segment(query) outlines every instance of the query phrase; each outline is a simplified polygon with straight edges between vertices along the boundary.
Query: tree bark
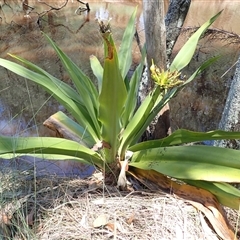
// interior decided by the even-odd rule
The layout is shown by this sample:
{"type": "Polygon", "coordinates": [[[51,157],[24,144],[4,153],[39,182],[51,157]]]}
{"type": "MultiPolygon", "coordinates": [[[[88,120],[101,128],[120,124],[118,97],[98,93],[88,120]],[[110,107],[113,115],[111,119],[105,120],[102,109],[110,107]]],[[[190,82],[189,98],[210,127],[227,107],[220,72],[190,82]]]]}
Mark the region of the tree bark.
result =
{"type": "Polygon", "coordinates": [[[181,28],[183,25],[189,9],[191,2],[191,0],[171,0],[165,20],[166,30],[166,43],[167,49],[166,51],[167,55],[167,59],[169,60],[172,53],[172,51],[177,40],[179,35],[180,35],[181,28]]]}
{"type": "MultiPolygon", "coordinates": [[[[155,64],[162,69],[166,69],[174,46],[180,33],[183,24],[190,6],[192,0],[172,0],[170,3],[167,15],[164,21],[164,2],[159,0],[151,1],[143,0],[143,9],[145,32],[146,41],[147,59],[147,67],[144,72],[139,91],[139,98],[141,103],[153,87],[155,85],[151,79],[149,69],[151,65],[153,59],[155,64]],[[167,28],[166,32],[165,24],[167,28]]],[[[149,127],[146,133],[146,136],[143,137],[144,140],[153,139],[157,139],[165,137],[171,133],[170,124],[170,111],[168,103],[161,111],[149,127]]]]}
{"type": "MultiPolygon", "coordinates": [[[[225,130],[228,131],[240,131],[240,97],[239,93],[240,89],[240,55],[239,58],[237,62],[235,73],[232,81],[228,95],[219,125],[219,129],[225,130]]],[[[231,148],[236,149],[240,149],[240,141],[238,140],[223,140],[221,141],[215,141],[214,144],[215,146],[231,148]]]]}
{"type": "MultiPolygon", "coordinates": [[[[150,67],[153,59],[155,64],[159,67],[164,69],[166,66],[166,32],[164,18],[164,2],[160,0],[148,1],[143,0],[143,11],[145,31],[146,42],[147,58],[147,63],[148,67],[150,67]]],[[[150,87],[153,87],[151,83],[153,81],[149,81],[150,85],[150,87]]],[[[150,76],[149,74],[149,78],[150,80],[150,76]]]]}

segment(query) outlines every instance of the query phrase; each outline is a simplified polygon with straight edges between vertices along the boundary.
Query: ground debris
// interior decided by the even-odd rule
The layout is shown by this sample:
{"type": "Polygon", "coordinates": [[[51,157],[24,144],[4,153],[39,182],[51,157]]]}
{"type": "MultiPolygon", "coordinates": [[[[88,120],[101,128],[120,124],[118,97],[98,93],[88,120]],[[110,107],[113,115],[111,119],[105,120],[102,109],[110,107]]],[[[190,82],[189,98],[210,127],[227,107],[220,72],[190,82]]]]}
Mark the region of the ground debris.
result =
{"type": "MultiPolygon", "coordinates": [[[[0,232],[0,236],[6,236],[6,233],[15,240],[20,239],[38,239],[42,240],[49,239],[54,240],[71,239],[139,239],[218,239],[217,236],[208,226],[203,215],[185,201],[175,197],[175,196],[161,192],[147,190],[138,186],[138,190],[121,192],[115,187],[109,187],[104,184],[101,177],[96,175],[85,180],[76,178],[62,178],[54,176],[49,176],[22,182],[14,191],[21,193],[10,198],[1,198],[1,207],[5,214],[8,207],[11,206],[11,213],[5,220],[1,219],[0,232]],[[95,225],[96,221],[101,216],[105,216],[100,219],[97,225],[95,225]]],[[[236,212],[232,211],[230,219],[236,223],[236,212]]],[[[10,181],[15,181],[12,177],[10,181]]]]}

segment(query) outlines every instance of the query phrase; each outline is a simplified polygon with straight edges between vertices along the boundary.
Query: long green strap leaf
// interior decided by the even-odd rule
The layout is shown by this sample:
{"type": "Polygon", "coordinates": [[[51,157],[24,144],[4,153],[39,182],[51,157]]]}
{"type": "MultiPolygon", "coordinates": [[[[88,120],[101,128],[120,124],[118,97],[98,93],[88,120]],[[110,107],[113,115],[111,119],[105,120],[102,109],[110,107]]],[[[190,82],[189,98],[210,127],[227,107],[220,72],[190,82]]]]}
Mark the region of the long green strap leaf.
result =
{"type": "Polygon", "coordinates": [[[97,79],[98,81],[98,89],[99,93],[101,92],[102,88],[102,84],[103,72],[103,68],[101,64],[97,58],[98,57],[92,56],[90,58],[90,62],[91,68],[93,72],[93,73],[97,79]]]}
{"type": "MultiPolygon", "coordinates": [[[[72,89],[68,87],[61,81],[50,75],[40,71],[40,68],[36,67],[39,73],[34,72],[20,65],[10,61],[4,59],[0,59],[0,65],[23,77],[28,79],[38,84],[44,88],[48,93],[52,94],[54,98],[68,110],[76,119],[86,130],[94,140],[96,143],[99,139],[91,119],[87,111],[85,106],[79,103],[76,94],[72,89]],[[69,94],[72,96],[70,98],[69,94]],[[75,98],[77,101],[76,103],[75,98]]],[[[28,61],[25,62],[29,67],[28,61]]],[[[33,67],[33,64],[30,65],[33,67]]]]}
{"type": "Polygon", "coordinates": [[[169,136],[165,138],[161,139],[143,142],[130,147],[129,150],[134,152],[146,149],[164,147],[183,144],[185,143],[202,142],[200,141],[214,140],[235,139],[240,139],[240,132],[231,132],[219,130],[212,131],[206,132],[196,132],[183,129],[179,129],[174,132],[169,136]]]}
{"type": "Polygon", "coordinates": [[[130,165],[139,168],[147,170],[154,170],[171,177],[179,179],[198,180],[202,180],[216,182],[240,182],[240,151],[236,150],[219,148],[218,147],[202,146],[198,145],[196,146],[184,146],[164,147],[148,149],[136,152],[134,152],[130,165]]]}
{"type": "Polygon", "coordinates": [[[133,38],[136,31],[135,26],[136,16],[137,10],[137,6],[134,12],[133,12],[125,30],[121,43],[120,49],[118,54],[119,60],[119,66],[121,70],[121,75],[124,80],[132,64],[132,50],[131,52],[132,46],[133,38]]]}
{"type": "Polygon", "coordinates": [[[13,153],[12,154],[8,153],[6,154],[2,154],[0,155],[2,159],[6,159],[11,160],[14,158],[18,158],[22,157],[23,158],[26,156],[32,157],[33,159],[38,158],[44,160],[48,160],[53,161],[51,160],[60,161],[67,161],[71,160],[76,161],[76,160],[84,164],[89,165],[93,165],[93,163],[90,164],[90,163],[83,158],[77,157],[68,156],[64,155],[56,154],[45,154],[33,153],[27,154],[23,153],[19,154],[13,153]]]}
{"type": "Polygon", "coordinates": [[[145,123],[147,118],[155,104],[156,100],[158,99],[161,92],[161,89],[158,87],[156,87],[151,94],[146,97],[143,102],[137,110],[136,112],[129,123],[126,128],[123,132],[121,139],[121,143],[119,149],[119,153],[121,156],[124,155],[128,147],[132,142],[136,135],[140,130],[145,123]]]}
{"type": "Polygon", "coordinates": [[[134,72],[130,80],[129,85],[128,93],[126,102],[125,107],[124,114],[123,112],[122,121],[123,127],[124,129],[132,118],[136,109],[138,97],[138,93],[140,81],[142,77],[143,68],[144,66],[144,62],[146,54],[146,50],[144,47],[142,55],[142,60],[134,72]]]}
{"type": "Polygon", "coordinates": [[[189,39],[184,45],[178,53],[176,57],[174,59],[170,67],[170,71],[175,71],[175,70],[179,71],[189,64],[192,58],[196,48],[199,40],[202,35],[217,18],[218,18],[222,11],[221,11],[218,13],[213,17],[202,25],[189,39]]]}
{"type": "Polygon", "coordinates": [[[75,85],[78,92],[82,98],[82,103],[85,104],[87,111],[88,111],[97,133],[98,137],[100,137],[100,128],[99,124],[97,120],[98,103],[97,101],[98,97],[98,93],[95,86],[94,85],[91,81],[80,69],[76,64],[72,62],[70,58],[49,38],[46,34],[44,34],[47,39],[53,47],[58,55],[60,59],[68,73],[75,85]]]}
{"type": "Polygon", "coordinates": [[[103,165],[101,158],[98,153],[91,150],[86,147],[79,144],[77,142],[60,138],[44,137],[30,137],[26,138],[18,137],[17,138],[11,137],[0,136],[0,155],[9,154],[13,153],[13,156],[17,154],[25,154],[29,155],[40,154],[60,155],[65,156],[65,159],[68,159],[68,157],[72,157],[76,158],[83,159],[89,164],[95,164],[99,166],[103,165]]]}
{"type": "MultiPolygon", "coordinates": [[[[88,78],[86,74],[84,74],[80,68],[61,50],[47,34],[43,33],[46,38],[52,46],[58,55],[60,59],[65,67],[71,78],[76,86],[76,87],[80,94],[82,90],[81,91],[82,86],[88,92],[91,97],[94,104],[97,103],[98,94],[97,90],[92,81],[88,78]]],[[[98,105],[94,106],[97,107],[98,105]]]]}
{"type": "Polygon", "coordinates": [[[82,100],[79,94],[71,87],[69,85],[53,76],[41,68],[39,67],[27,60],[18,56],[10,54],[7,54],[10,56],[23,63],[29,69],[33,71],[46,77],[51,81],[57,85],[55,86],[61,86],[60,90],[69,98],[80,104],[82,104],[82,100]]]}
{"type": "Polygon", "coordinates": [[[161,98],[158,98],[158,100],[155,105],[156,105],[153,110],[149,113],[145,119],[144,125],[143,123],[141,127],[142,128],[139,128],[138,132],[136,132],[135,136],[130,144],[130,146],[131,146],[137,143],[139,139],[143,134],[146,130],[147,128],[154,119],[159,113],[162,108],[177,94],[175,93],[179,90],[176,88],[174,88],[170,90],[161,98]]]}

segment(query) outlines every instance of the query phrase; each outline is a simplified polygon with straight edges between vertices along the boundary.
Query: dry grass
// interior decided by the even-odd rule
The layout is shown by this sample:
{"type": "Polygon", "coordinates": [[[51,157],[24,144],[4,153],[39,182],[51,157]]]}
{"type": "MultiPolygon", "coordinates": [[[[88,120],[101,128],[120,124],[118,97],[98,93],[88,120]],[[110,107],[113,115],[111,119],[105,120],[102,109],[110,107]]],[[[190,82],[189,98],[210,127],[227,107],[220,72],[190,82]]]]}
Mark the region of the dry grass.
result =
{"type": "MultiPolygon", "coordinates": [[[[98,175],[93,176],[85,180],[74,178],[60,178],[55,176],[40,178],[34,178],[33,173],[27,172],[13,171],[8,168],[1,172],[0,181],[0,204],[2,213],[0,216],[0,239],[12,239],[16,240],[25,239],[57,240],[64,239],[122,239],[126,240],[135,239],[204,239],[218,239],[216,235],[209,227],[202,214],[190,205],[174,196],[160,192],[151,192],[143,188],[137,191],[123,192],[119,192],[116,188],[103,185],[98,175]]],[[[236,212],[232,211],[231,216],[233,222],[237,223],[237,217],[236,212]]]]}

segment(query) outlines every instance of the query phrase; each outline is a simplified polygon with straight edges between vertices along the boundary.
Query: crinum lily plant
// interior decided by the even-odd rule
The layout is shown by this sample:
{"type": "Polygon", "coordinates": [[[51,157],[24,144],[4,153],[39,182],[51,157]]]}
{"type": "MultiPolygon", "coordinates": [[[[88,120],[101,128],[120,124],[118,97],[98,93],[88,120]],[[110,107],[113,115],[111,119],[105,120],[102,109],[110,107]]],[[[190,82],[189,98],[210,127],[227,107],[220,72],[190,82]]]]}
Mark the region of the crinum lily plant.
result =
{"type": "Polygon", "coordinates": [[[11,61],[0,59],[1,66],[17,74],[38,84],[54,97],[73,117],[75,121],[62,112],[58,112],[52,116],[62,123],[67,131],[71,132],[80,139],[79,141],[50,137],[14,137],[0,136],[0,156],[6,158],[27,154],[47,159],[63,160],[68,159],[78,160],[86,164],[92,164],[103,170],[105,181],[110,181],[121,187],[126,187],[126,181],[125,170],[132,169],[153,170],[157,172],[199,187],[204,188],[211,192],[224,204],[234,208],[238,208],[240,194],[239,190],[231,186],[229,182],[240,182],[240,152],[235,150],[201,145],[189,145],[185,143],[197,142],[207,140],[240,139],[240,132],[226,132],[218,130],[204,133],[179,129],[166,138],[142,142],[138,141],[146,129],[162,108],[188,83],[217,59],[213,58],[202,64],[187,80],[183,81],[179,78],[182,69],[191,61],[199,39],[204,32],[216,19],[221,14],[219,13],[201,26],[189,39],[179,52],[167,70],[160,69],[153,64],[150,68],[155,86],[137,109],[138,91],[144,65],[145,51],[142,49],[142,60],[129,80],[127,75],[132,62],[131,48],[135,30],[136,10],[132,15],[124,33],[119,51],[115,46],[109,23],[100,22],[100,31],[103,39],[105,57],[103,66],[95,56],[90,57],[91,68],[97,80],[97,87],[83,72],[48,36],[44,34],[46,38],[53,47],[74,84],[73,88],[36,65],[18,56],[10,55],[15,59],[23,63],[26,67],[11,61]]]}

